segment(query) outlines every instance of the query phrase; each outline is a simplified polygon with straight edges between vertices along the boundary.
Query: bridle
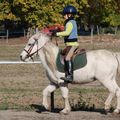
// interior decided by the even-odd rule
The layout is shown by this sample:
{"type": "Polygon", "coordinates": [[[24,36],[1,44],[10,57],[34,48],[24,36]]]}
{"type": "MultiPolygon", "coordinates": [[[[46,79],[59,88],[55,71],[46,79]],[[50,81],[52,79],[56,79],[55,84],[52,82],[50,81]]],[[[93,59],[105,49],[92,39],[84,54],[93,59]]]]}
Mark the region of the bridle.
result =
{"type": "Polygon", "coordinates": [[[34,61],[33,56],[36,52],[38,56],[38,51],[44,47],[44,46],[48,41],[46,43],[45,42],[43,46],[39,48],[38,45],[38,39],[34,38],[32,38],[36,41],[34,43],[30,45],[29,49],[27,51],[24,47],[24,51],[27,53],[26,58],[29,58],[30,57],[32,61],[34,61]],[[31,53],[32,50],[36,43],[37,47],[37,50],[35,52],[31,53]]]}

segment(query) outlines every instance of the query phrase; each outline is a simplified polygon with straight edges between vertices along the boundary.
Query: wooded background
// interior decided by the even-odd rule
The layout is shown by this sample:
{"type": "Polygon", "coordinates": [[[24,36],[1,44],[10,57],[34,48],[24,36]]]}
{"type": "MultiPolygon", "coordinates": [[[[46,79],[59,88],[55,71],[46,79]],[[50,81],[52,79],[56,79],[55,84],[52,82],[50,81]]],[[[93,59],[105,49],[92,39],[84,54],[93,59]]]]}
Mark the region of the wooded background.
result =
{"type": "Polygon", "coordinates": [[[111,26],[115,27],[117,29],[120,25],[120,0],[0,0],[0,25],[4,25],[5,27],[5,29],[9,29],[13,27],[14,27],[13,24],[16,25],[24,27],[24,28],[29,26],[34,27],[39,26],[37,27],[41,28],[45,26],[56,24],[63,24],[63,17],[60,13],[66,5],[71,4],[69,5],[74,5],[77,9],[78,10],[78,14],[76,17],[78,25],[78,27],[83,26],[85,29],[88,28],[95,26],[103,26],[101,27],[111,26]]]}

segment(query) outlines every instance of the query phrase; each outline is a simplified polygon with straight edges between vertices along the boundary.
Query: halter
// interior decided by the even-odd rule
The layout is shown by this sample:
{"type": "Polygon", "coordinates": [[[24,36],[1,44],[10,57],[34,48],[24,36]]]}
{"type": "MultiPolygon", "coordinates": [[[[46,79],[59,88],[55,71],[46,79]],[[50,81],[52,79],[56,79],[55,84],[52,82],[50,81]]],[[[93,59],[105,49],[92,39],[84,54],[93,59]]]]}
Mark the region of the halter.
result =
{"type": "Polygon", "coordinates": [[[24,49],[25,52],[27,53],[26,58],[29,58],[30,57],[32,61],[34,61],[33,56],[36,52],[38,56],[38,51],[44,47],[44,46],[47,42],[42,46],[43,47],[38,48],[38,39],[34,38],[32,38],[36,41],[32,44],[31,45],[28,50],[24,49]],[[32,50],[35,44],[37,44],[37,50],[34,52],[30,54],[30,53],[32,50]]]}

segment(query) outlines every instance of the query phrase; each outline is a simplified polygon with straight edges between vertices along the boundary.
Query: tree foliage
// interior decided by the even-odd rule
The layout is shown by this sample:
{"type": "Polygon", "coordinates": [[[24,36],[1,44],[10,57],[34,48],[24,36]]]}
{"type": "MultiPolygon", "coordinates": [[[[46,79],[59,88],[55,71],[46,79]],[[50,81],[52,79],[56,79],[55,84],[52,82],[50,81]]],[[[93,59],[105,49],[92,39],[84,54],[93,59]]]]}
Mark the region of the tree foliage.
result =
{"type": "Polygon", "coordinates": [[[53,24],[62,24],[63,22],[63,17],[60,13],[66,5],[70,4],[75,6],[77,8],[78,12],[77,18],[79,25],[82,21],[83,24],[88,25],[97,25],[106,24],[114,26],[119,26],[120,24],[120,1],[118,0],[0,0],[0,21],[6,21],[4,20],[14,21],[18,21],[25,22],[29,25],[33,26],[37,25],[40,27],[53,24]]]}

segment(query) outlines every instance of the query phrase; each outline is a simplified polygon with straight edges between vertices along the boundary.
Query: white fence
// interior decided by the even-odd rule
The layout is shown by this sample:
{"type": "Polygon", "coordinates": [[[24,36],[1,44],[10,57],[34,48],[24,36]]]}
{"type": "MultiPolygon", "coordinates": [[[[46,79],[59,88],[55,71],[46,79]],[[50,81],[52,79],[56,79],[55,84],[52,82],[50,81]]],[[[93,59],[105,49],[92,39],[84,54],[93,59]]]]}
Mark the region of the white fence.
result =
{"type": "Polygon", "coordinates": [[[6,34],[2,35],[0,35],[0,38],[5,38],[8,42],[9,31],[7,30],[6,34]]]}
{"type": "Polygon", "coordinates": [[[28,62],[16,61],[0,61],[0,64],[35,64],[42,63],[40,61],[28,62]]]}
{"type": "Polygon", "coordinates": [[[23,31],[16,31],[12,32],[8,30],[4,31],[0,31],[0,38],[2,39],[6,39],[6,42],[8,42],[9,37],[13,36],[16,37],[17,35],[20,36],[26,36],[27,32],[28,31],[24,29],[23,31]]]}

